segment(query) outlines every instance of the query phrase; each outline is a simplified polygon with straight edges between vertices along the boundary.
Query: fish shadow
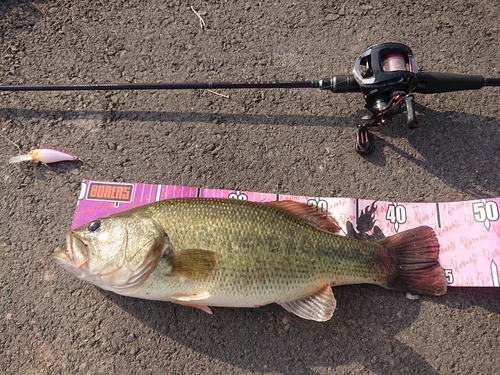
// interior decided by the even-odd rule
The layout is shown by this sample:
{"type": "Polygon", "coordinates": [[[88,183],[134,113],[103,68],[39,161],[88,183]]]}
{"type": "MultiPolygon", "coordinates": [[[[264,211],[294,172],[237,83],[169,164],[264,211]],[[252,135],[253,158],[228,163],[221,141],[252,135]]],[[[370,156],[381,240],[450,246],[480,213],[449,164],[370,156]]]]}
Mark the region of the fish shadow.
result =
{"type": "Polygon", "coordinates": [[[451,309],[466,310],[474,306],[480,307],[494,314],[500,314],[500,288],[496,287],[457,287],[449,288],[447,294],[435,300],[435,302],[443,305],[451,309]]]}
{"type": "Polygon", "coordinates": [[[422,296],[419,300],[409,300],[401,293],[387,291],[373,286],[339,286],[335,289],[338,305],[331,321],[323,323],[304,320],[289,313],[275,304],[255,309],[213,308],[213,316],[199,310],[164,302],[137,300],[102,291],[105,297],[155,331],[195,351],[248,371],[276,372],[282,374],[316,374],[315,367],[320,366],[332,371],[334,367],[345,366],[348,372],[361,366],[377,374],[402,373],[414,373],[437,374],[436,370],[416,351],[399,340],[397,335],[409,327],[419,316],[421,302],[427,298],[422,296]],[[404,363],[399,359],[404,358],[404,363]]]}

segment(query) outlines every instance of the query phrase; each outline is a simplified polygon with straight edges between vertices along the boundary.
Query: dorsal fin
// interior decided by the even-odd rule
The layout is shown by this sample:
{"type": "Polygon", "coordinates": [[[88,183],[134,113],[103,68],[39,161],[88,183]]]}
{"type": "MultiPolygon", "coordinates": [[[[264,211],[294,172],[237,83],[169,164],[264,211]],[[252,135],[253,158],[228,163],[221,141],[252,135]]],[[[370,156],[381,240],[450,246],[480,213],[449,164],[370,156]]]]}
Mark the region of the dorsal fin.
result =
{"type": "Polygon", "coordinates": [[[331,216],[326,210],[317,206],[312,206],[304,203],[288,200],[284,201],[274,201],[265,203],[267,204],[278,207],[298,216],[309,222],[312,225],[321,230],[332,233],[337,234],[339,233],[341,229],[336,219],[331,216]]]}

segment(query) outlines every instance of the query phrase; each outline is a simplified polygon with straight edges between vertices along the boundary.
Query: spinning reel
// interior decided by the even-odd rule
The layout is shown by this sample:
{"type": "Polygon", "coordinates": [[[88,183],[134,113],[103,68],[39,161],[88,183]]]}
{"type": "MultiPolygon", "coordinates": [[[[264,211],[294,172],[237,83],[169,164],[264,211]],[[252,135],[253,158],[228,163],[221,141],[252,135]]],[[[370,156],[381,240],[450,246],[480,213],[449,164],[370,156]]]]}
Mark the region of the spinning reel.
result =
{"type": "Polygon", "coordinates": [[[22,85],[0,86],[0,91],[55,91],[78,90],[169,90],[192,89],[239,89],[258,88],[262,89],[275,88],[317,88],[337,93],[360,92],[364,95],[366,108],[370,111],[371,115],[363,117],[364,122],[358,125],[356,133],[356,152],[363,154],[369,153],[372,148],[369,138],[368,128],[388,124],[395,114],[406,111],[407,115],[407,124],[409,128],[417,128],[417,121],[414,108],[414,93],[438,93],[465,90],[476,90],[486,86],[500,86],[500,78],[486,78],[480,75],[465,75],[446,73],[419,73],[417,63],[410,48],[404,44],[392,43],[385,43],[371,46],[356,59],[352,75],[345,75],[335,76],[330,79],[283,82],[270,81],[266,82],[225,82],[159,83],[97,84],[83,85],[22,85]]]}

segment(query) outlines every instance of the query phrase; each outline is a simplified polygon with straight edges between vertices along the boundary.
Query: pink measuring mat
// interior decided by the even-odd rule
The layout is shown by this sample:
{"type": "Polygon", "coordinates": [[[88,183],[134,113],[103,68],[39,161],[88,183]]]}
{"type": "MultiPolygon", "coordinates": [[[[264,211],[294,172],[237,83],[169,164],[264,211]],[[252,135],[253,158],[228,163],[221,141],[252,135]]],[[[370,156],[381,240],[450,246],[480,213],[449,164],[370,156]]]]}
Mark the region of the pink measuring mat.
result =
{"type": "Polygon", "coordinates": [[[73,229],[85,224],[94,219],[157,201],[175,198],[187,198],[192,197],[237,199],[262,202],[281,200],[292,200],[322,207],[329,211],[338,221],[344,235],[367,240],[374,240],[392,235],[401,231],[423,225],[434,228],[440,243],[440,261],[445,271],[449,286],[478,286],[500,287],[500,227],[499,212],[500,198],[492,198],[468,201],[439,203],[417,203],[389,202],[350,198],[328,198],[297,196],[241,191],[200,188],[179,186],[131,183],[114,183],[84,180],[82,186],[72,226],[73,229]]]}

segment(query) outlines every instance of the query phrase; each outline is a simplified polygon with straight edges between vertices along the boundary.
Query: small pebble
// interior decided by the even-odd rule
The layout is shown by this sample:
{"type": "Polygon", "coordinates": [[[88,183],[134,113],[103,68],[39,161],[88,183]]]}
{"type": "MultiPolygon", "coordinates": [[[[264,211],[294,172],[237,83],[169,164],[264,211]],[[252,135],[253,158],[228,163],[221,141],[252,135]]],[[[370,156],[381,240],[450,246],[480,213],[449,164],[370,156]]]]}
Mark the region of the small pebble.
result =
{"type": "Polygon", "coordinates": [[[137,337],[134,333],[130,333],[132,334],[129,334],[126,340],[127,342],[131,342],[135,340],[137,337]]]}
{"type": "Polygon", "coordinates": [[[419,295],[414,295],[408,292],[407,294],[406,292],[406,298],[410,300],[417,300],[419,299],[419,295]]]}

